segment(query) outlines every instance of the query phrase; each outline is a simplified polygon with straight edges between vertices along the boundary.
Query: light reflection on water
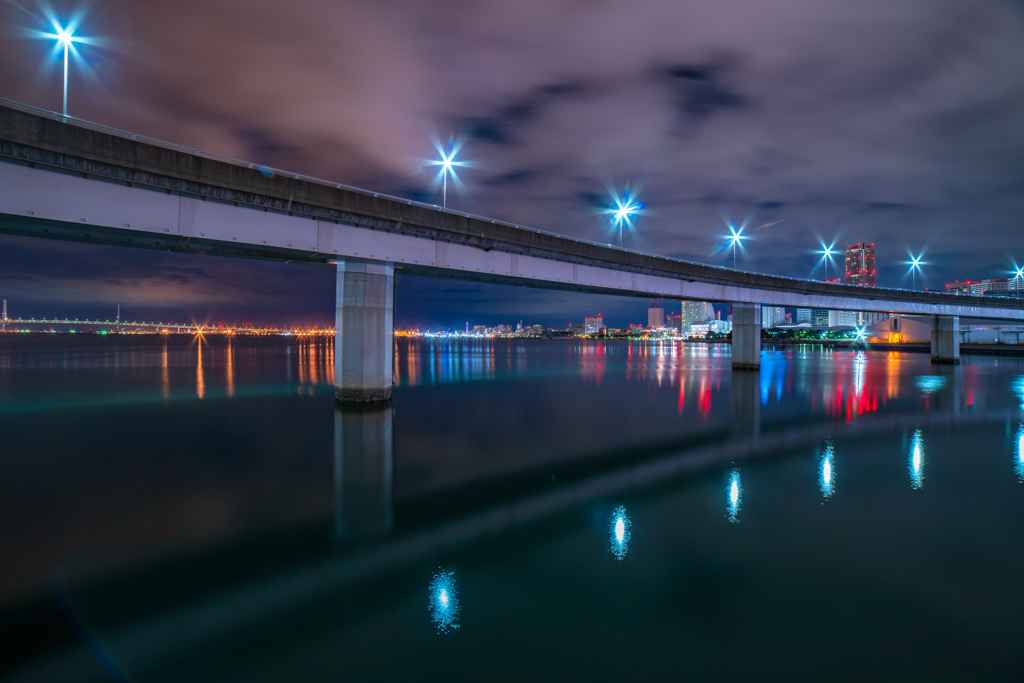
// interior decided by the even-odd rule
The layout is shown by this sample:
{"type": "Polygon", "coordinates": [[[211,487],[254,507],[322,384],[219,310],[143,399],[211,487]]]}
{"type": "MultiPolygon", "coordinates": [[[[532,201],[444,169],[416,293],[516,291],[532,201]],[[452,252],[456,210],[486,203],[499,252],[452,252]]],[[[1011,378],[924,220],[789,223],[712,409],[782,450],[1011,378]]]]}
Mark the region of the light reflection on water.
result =
{"type": "Polygon", "coordinates": [[[1019,481],[1024,484],[1024,421],[1019,426],[1018,430],[1015,436],[1016,447],[1015,460],[1015,469],[1019,481]]]}
{"type": "Polygon", "coordinates": [[[917,489],[922,488],[924,479],[924,446],[921,428],[917,428],[912,436],[908,467],[910,473],[912,488],[917,489]]]}
{"type": "Polygon", "coordinates": [[[623,560],[628,552],[628,547],[631,536],[631,523],[623,506],[618,506],[613,512],[610,523],[610,549],[617,560],[623,560]]]}
{"type": "Polygon", "coordinates": [[[742,484],[739,470],[734,468],[730,474],[726,490],[726,499],[728,518],[730,522],[737,523],[739,522],[738,514],[741,508],[742,498],[742,484]]]}
{"type": "Polygon", "coordinates": [[[926,395],[936,393],[945,387],[947,383],[947,378],[941,376],[931,375],[918,377],[916,384],[917,388],[926,395]]]}
{"type": "Polygon", "coordinates": [[[429,596],[428,609],[433,623],[439,633],[446,633],[450,630],[459,628],[458,618],[461,608],[454,573],[450,572],[439,571],[432,579],[429,586],[429,596]]]}
{"type": "Polygon", "coordinates": [[[834,481],[835,477],[834,468],[834,444],[829,440],[821,459],[819,467],[819,487],[824,498],[830,498],[834,492],[834,481]]]}

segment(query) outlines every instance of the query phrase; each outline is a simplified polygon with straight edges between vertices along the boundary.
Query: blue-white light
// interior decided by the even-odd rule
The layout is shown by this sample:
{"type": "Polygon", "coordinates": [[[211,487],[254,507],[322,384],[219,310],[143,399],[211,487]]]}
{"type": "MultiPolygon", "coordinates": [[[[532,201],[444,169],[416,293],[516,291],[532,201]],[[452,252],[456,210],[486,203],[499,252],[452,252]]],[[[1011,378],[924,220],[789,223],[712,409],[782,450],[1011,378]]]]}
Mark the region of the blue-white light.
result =
{"type": "Polygon", "coordinates": [[[826,446],[825,452],[822,456],[819,467],[819,487],[824,498],[830,498],[834,492],[834,483],[835,479],[834,446],[830,440],[826,446]]]}
{"type": "Polygon", "coordinates": [[[726,491],[726,500],[728,516],[729,521],[735,523],[739,522],[738,514],[741,508],[742,496],[742,487],[739,469],[733,469],[730,475],[726,491]]]}
{"type": "Polygon", "coordinates": [[[429,599],[428,608],[433,622],[439,633],[447,633],[449,629],[460,628],[457,620],[460,609],[460,604],[458,598],[456,585],[453,573],[441,571],[434,576],[429,587],[429,599]]]}
{"type": "Polygon", "coordinates": [[[924,473],[924,459],[925,455],[924,451],[923,436],[919,427],[914,433],[911,442],[908,467],[911,479],[912,488],[919,489],[923,487],[924,473]]]}
{"type": "Polygon", "coordinates": [[[1020,409],[1024,411],[1024,376],[1020,376],[1011,381],[1011,388],[1017,395],[1020,401],[1020,409]]]}
{"type": "Polygon", "coordinates": [[[1024,422],[1022,422],[1015,436],[1016,445],[1015,462],[1015,469],[1019,482],[1024,483],[1024,422]]]}
{"type": "Polygon", "coordinates": [[[613,512],[610,523],[610,547],[611,551],[617,560],[623,560],[626,555],[631,535],[631,524],[629,519],[623,506],[618,506],[613,512]]]}
{"type": "Polygon", "coordinates": [[[634,195],[627,189],[624,193],[612,192],[612,204],[601,212],[609,217],[612,227],[618,231],[619,241],[619,246],[622,247],[622,232],[625,227],[630,233],[635,233],[634,221],[635,217],[642,214],[644,209],[644,204],[636,199],[634,195]]]}
{"type": "Polygon", "coordinates": [[[916,385],[919,390],[926,395],[935,393],[944,388],[947,383],[946,377],[932,375],[920,376],[916,381],[916,385]]]}

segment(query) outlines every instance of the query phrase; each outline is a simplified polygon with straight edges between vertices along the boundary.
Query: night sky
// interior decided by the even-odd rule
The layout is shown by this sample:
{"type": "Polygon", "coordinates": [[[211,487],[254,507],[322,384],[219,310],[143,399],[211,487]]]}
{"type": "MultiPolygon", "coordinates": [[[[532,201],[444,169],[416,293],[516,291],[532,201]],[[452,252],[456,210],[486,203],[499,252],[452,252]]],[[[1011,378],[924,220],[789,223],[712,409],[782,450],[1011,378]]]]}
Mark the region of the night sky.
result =
{"type": "MultiPolygon", "coordinates": [[[[32,29],[48,29],[45,16],[81,16],[80,35],[103,37],[103,44],[81,47],[85,60],[72,65],[69,110],[73,115],[177,143],[383,192],[440,203],[432,138],[460,140],[464,191],[448,191],[452,208],[592,240],[614,239],[599,209],[607,203],[607,187],[633,187],[648,208],[624,246],[701,262],[732,265],[730,252],[711,254],[729,219],[753,232],[740,267],[779,275],[814,277],[819,238],[838,244],[875,241],[880,286],[906,286],[906,251],[925,252],[925,286],[941,288],[946,281],[1005,276],[1024,256],[1024,5],[997,0],[862,0],[858,2],[719,0],[715,2],[540,0],[505,2],[191,0],[38,5],[30,0],[0,0],[0,96],[54,110],[61,107],[61,64],[51,42],[32,37],[32,29]]],[[[332,270],[0,236],[0,295],[10,301],[12,315],[110,315],[118,303],[128,318],[333,324],[332,270]]],[[[646,321],[646,301],[404,277],[398,282],[396,325],[442,327],[520,321],[558,327],[601,311],[610,327],[646,321]]]]}

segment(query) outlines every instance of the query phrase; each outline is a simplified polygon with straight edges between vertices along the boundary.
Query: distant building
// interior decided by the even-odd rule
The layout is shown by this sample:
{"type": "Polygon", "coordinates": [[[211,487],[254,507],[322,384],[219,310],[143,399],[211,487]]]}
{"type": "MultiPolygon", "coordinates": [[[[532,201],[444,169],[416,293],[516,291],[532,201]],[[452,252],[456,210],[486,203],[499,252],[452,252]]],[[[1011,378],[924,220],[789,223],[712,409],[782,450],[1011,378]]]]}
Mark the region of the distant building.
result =
{"type": "Polygon", "coordinates": [[[762,306],[762,328],[769,329],[785,324],[786,320],[786,315],[784,307],[770,306],[762,306]]]}
{"type": "Polygon", "coordinates": [[[715,311],[710,303],[698,301],[682,301],[681,324],[684,329],[692,323],[715,319],[715,311]]]}
{"type": "Polygon", "coordinates": [[[1005,292],[1009,291],[1009,281],[1005,278],[987,279],[971,286],[971,293],[977,295],[983,295],[988,292],[1005,292]]]}
{"type": "Polygon", "coordinates": [[[953,283],[947,283],[945,286],[946,293],[961,295],[968,295],[972,294],[972,286],[980,284],[979,282],[969,281],[960,282],[958,281],[953,283]]]}
{"type": "Polygon", "coordinates": [[[859,312],[857,315],[857,326],[866,327],[874,325],[890,317],[890,314],[878,312],[859,312]]]}
{"type": "Polygon", "coordinates": [[[811,324],[815,327],[829,327],[829,311],[826,309],[811,309],[811,324]]]}
{"type": "Polygon", "coordinates": [[[597,317],[591,318],[585,318],[585,334],[589,335],[594,334],[600,334],[601,330],[604,327],[602,315],[598,315],[597,317]]]}
{"type": "Polygon", "coordinates": [[[844,284],[876,287],[875,244],[859,243],[854,245],[847,246],[845,252],[845,267],[844,284]]]}
{"type": "Polygon", "coordinates": [[[673,329],[681,334],[683,328],[682,323],[682,316],[669,313],[667,316],[666,325],[667,328],[673,329]]]}
{"type": "Polygon", "coordinates": [[[931,321],[929,317],[917,316],[891,316],[867,328],[867,338],[871,341],[904,342],[928,342],[931,338],[931,321]]]}
{"type": "Polygon", "coordinates": [[[857,327],[857,311],[852,311],[829,310],[828,313],[828,327],[857,327]]]}
{"type": "Polygon", "coordinates": [[[647,327],[650,329],[657,329],[665,327],[665,317],[664,310],[659,304],[648,309],[648,323],[647,327]]]}
{"type": "Polygon", "coordinates": [[[805,323],[811,324],[812,320],[812,309],[808,308],[797,308],[796,311],[796,324],[805,323]]]}

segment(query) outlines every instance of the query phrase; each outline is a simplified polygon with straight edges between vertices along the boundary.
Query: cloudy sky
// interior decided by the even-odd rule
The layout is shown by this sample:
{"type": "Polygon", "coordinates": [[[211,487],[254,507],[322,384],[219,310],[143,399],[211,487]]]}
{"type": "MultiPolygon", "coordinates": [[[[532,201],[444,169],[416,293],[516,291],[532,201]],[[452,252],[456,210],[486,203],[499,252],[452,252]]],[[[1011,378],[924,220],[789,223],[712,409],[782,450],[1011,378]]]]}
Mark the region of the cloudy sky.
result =
{"type": "MultiPolygon", "coordinates": [[[[804,278],[814,273],[819,238],[831,243],[876,242],[879,285],[905,285],[907,251],[925,251],[925,286],[941,287],[946,281],[1004,276],[1024,249],[1024,11],[1009,0],[863,0],[848,3],[813,0],[633,0],[523,0],[500,2],[397,0],[190,0],[39,5],[32,0],[0,0],[0,96],[57,110],[61,103],[60,63],[50,43],[30,37],[47,16],[81,16],[81,34],[104,37],[72,71],[69,109],[77,116],[178,143],[384,192],[438,202],[431,137],[462,142],[464,192],[448,193],[452,207],[564,234],[604,241],[614,239],[598,211],[610,187],[633,187],[648,209],[624,245],[695,261],[732,264],[727,252],[711,255],[727,219],[756,226],[783,219],[748,242],[742,268],[804,278]]],[[[330,270],[0,237],[0,292],[19,314],[91,314],[122,304],[129,316],[331,323],[334,279],[330,270]]],[[[440,326],[518,321],[560,326],[600,311],[611,326],[646,320],[645,301],[454,283],[407,277],[399,282],[396,324],[440,326]]]]}

